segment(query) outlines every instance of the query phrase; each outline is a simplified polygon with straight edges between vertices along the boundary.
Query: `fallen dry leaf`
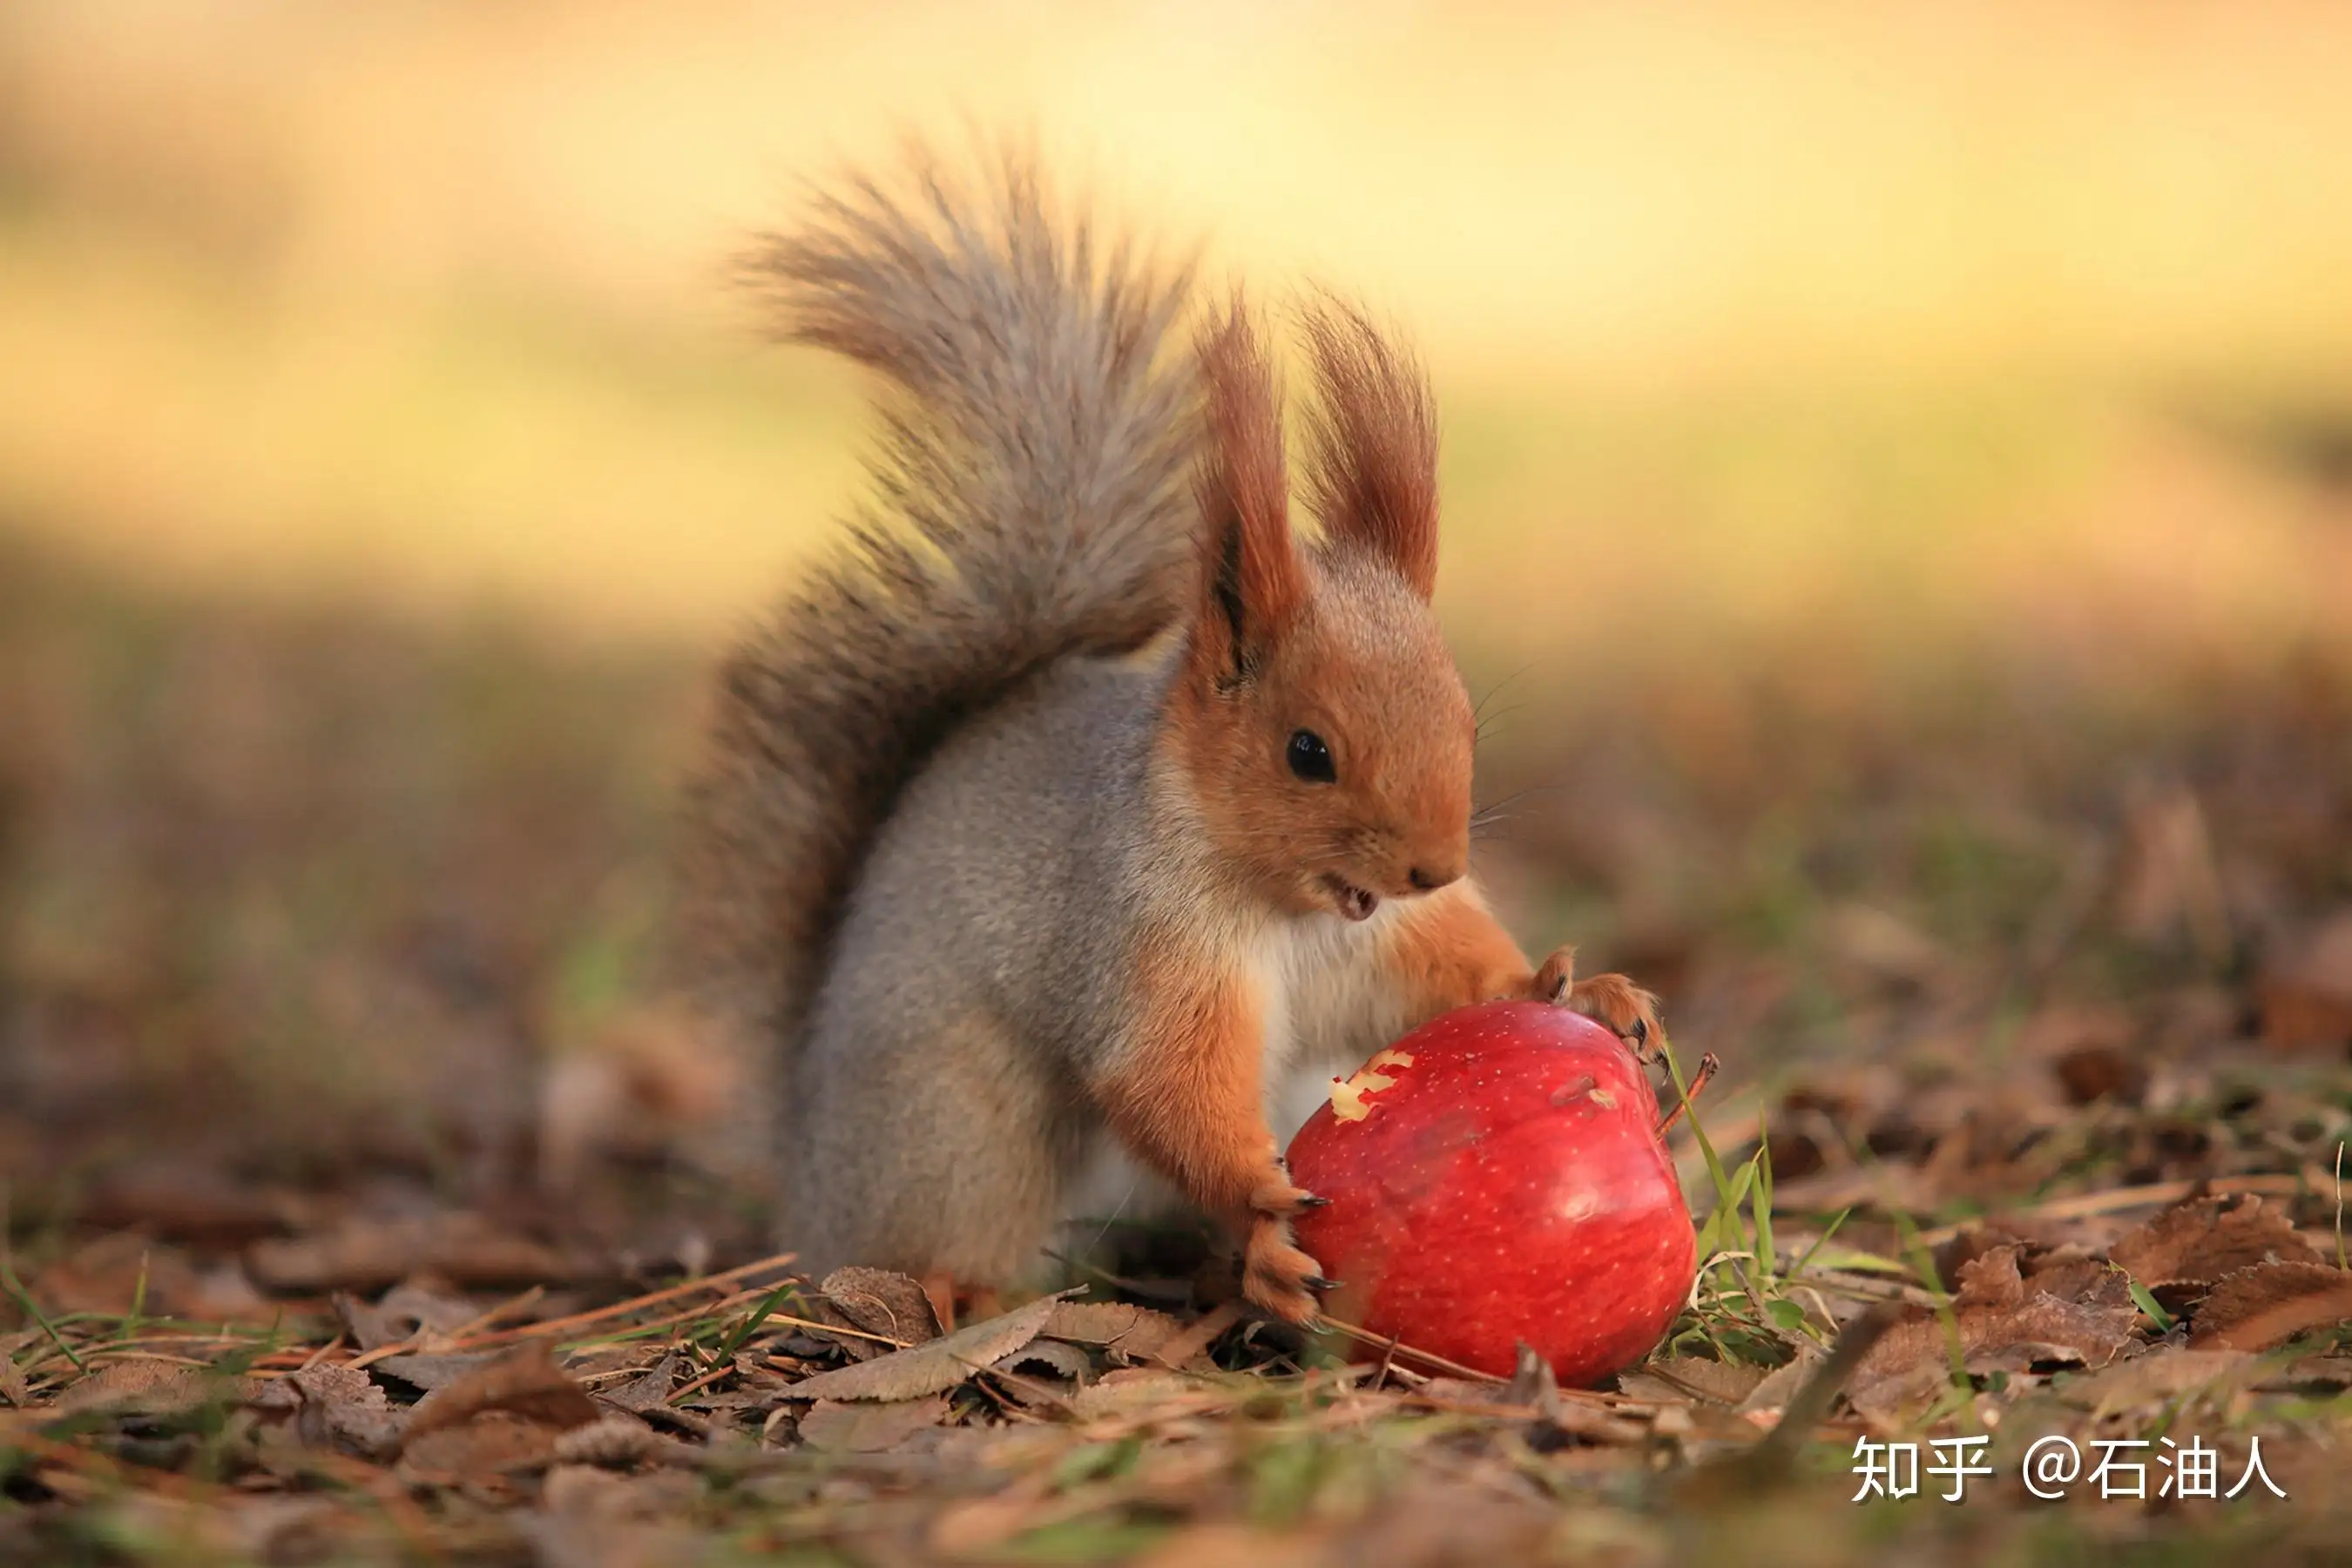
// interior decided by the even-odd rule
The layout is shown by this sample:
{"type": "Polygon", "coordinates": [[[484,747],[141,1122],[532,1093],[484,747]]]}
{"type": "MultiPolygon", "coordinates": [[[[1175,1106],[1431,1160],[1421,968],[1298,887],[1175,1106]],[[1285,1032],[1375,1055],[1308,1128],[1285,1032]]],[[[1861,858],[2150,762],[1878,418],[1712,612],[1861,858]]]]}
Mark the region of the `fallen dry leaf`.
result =
{"type": "Polygon", "coordinates": [[[1167,1313],[1128,1303],[1058,1302],[1039,1337],[1101,1347],[1118,1356],[1138,1360],[1150,1356],[1181,1331],[1182,1325],[1167,1313]]]}
{"type": "Polygon", "coordinates": [[[2265,1351],[2310,1331],[2352,1319],[2352,1273],[2318,1262],[2271,1260],[2234,1271],[2218,1280],[2198,1308],[2191,1324],[2191,1345],[2251,1352],[2265,1351]]]}
{"type": "Polygon", "coordinates": [[[1203,1384],[1196,1377],[1156,1366],[1115,1370],[1072,1395],[1075,1413],[1083,1419],[1147,1416],[1166,1411],[1198,1409],[1221,1402],[1213,1391],[1204,1396],[1203,1384]]]}
{"type": "Polygon", "coordinates": [[[467,1423],[486,1413],[499,1412],[560,1431],[595,1421],[600,1413],[591,1396],[557,1366],[545,1344],[532,1341],[509,1354],[427,1394],[415,1407],[401,1441],[404,1451],[426,1434],[467,1423]]]}
{"type": "Polygon", "coordinates": [[[1696,1396],[1721,1405],[1738,1407],[1766,1379],[1772,1368],[1689,1357],[1654,1360],[1620,1377],[1622,1391],[1639,1398],[1675,1401],[1696,1396]]]}
{"type": "Polygon", "coordinates": [[[666,1405],[677,1385],[677,1375],[690,1364],[682,1356],[673,1353],[663,1356],[659,1363],[638,1376],[604,1389],[599,1397],[604,1404],[636,1414],[666,1405]]]}
{"type": "Polygon", "coordinates": [[[109,1363],[67,1388],[50,1407],[58,1414],[97,1413],[161,1416],[180,1415],[222,1398],[251,1399],[263,1386],[257,1379],[226,1379],[209,1370],[150,1360],[131,1360],[109,1363]]]}
{"type": "MultiPolygon", "coordinates": [[[[559,1461],[548,1473],[542,1486],[541,1507],[546,1514],[579,1516],[608,1526],[618,1521],[652,1520],[677,1516],[692,1506],[699,1491],[699,1483],[691,1476],[666,1469],[635,1476],[622,1475],[591,1465],[559,1461]]],[[[648,1560],[663,1564],[694,1560],[690,1552],[679,1550],[686,1542],[672,1541],[671,1554],[648,1560]]],[[[603,1556],[586,1556],[579,1560],[604,1563],[603,1556]]]]}
{"type": "Polygon", "coordinates": [[[460,1488],[493,1485],[507,1473],[544,1468],[554,1461],[562,1430],[502,1409],[486,1409],[458,1425],[446,1425],[404,1436],[396,1471],[408,1485],[460,1488]]]}
{"type": "Polygon", "coordinates": [[[1769,1415],[1777,1417],[1815,1371],[1824,1352],[1807,1342],[1801,1342],[1796,1356],[1788,1363],[1772,1371],[1760,1381],[1738,1405],[1738,1412],[1745,1415],[1769,1415]]]}
{"type": "Polygon", "coordinates": [[[1244,1311],[1238,1303],[1228,1301],[1210,1310],[1192,1324],[1164,1341],[1149,1354],[1150,1360],[1169,1368],[1185,1368],[1205,1360],[1207,1349],[1240,1321],[1244,1311]]]}
{"type": "Polygon", "coordinates": [[[939,1339],[941,1330],[928,1296],[919,1282],[899,1272],[848,1266],[828,1274],[819,1285],[820,1306],[862,1334],[835,1334],[813,1331],[858,1360],[871,1360],[891,1352],[892,1346],[864,1336],[877,1335],[905,1348],[939,1339]]]}
{"type": "Polygon", "coordinates": [[[426,1282],[405,1280],[388,1289],[376,1303],[368,1303],[347,1292],[336,1292],[332,1299],[337,1314],[362,1352],[406,1342],[422,1334],[448,1334],[478,1320],[483,1309],[475,1301],[450,1294],[426,1282]]]}
{"type": "Polygon", "coordinates": [[[802,1380],[789,1390],[789,1397],[834,1400],[897,1401],[943,1392],[965,1382],[976,1367],[988,1366],[1028,1344],[1045,1326],[1061,1298],[1045,1297],[1017,1310],[917,1346],[802,1380]]]}
{"type": "Polygon", "coordinates": [[[373,1370],[422,1392],[428,1392],[444,1386],[498,1361],[500,1352],[483,1352],[438,1354],[417,1353],[388,1356],[373,1363],[373,1370]]]}
{"type": "Polygon", "coordinates": [[[2147,1289],[2180,1284],[2207,1285],[2224,1275],[2270,1260],[2315,1260],[2316,1251],[2296,1230],[2284,1212],[2254,1194],[2190,1199],[2161,1212],[2111,1246],[2108,1257],[2147,1289]]]}
{"type": "Polygon", "coordinates": [[[642,1419],[625,1414],[606,1414],[591,1423],[564,1431],[557,1439],[554,1451],[558,1463],[625,1468],[656,1456],[666,1448],[684,1447],[656,1432],[642,1419]]]}
{"type": "Polygon", "coordinates": [[[1067,1342],[1045,1339],[1042,1336],[992,1363],[996,1371],[1060,1378],[1070,1381],[1082,1381],[1093,1369],[1092,1359],[1083,1348],[1067,1342]]]}
{"type": "Polygon", "coordinates": [[[331,1449],[363,1458],[374,1458],[394,1449],[401,1422],[383,1390],[364,1371],[339,1365],[322,1365],[293,1372],[263,1386],[250,1402],[251,1407],[266,1415],[290,1417],[297,1438],[309,1447],[331,1449]]]}
{"type": "Polygon", "coordinates": [[[801,1441],[812,1447],[825,1451],[875,1453],[895,1448],[917,1434],[937,1428],[947,1416],[950,1405],[942,1393],[901,1400],[845,1402],[830,1399],[819,1400],[800,1419],[798,1429],[801,1441]]]}
{"type": "Polygon", "coordinates": [[[2042,1275],[2021,1277],[2015,1245],[1995,1247],[1960,1268],[1960,1289],[1954,1300],[1950,1331],[1937,1314],[1922,1307],[1890,1330],[1860,1362],[1846,1394],[1855,1409],[1874,1416],[1889,1415],[1942,1385],[1950,1367],[1951,1332],[1957,1333],[1961,1358],[1972,1372],[2019,1371],[2051,1363],[2103,1367],[2132,1339],[2140,1314],[2121,1275],[2104,1268],[2085,1276],[2071,1269],[2060,1277],[2066,1293],[2054,1293],[2042,1275]]]}
{"type": "Polygon", "coordinates": [[[37,1330],[28,1330],[13,1336],[0,1337],[0,1396],[17,1408],[28,1408],[33,1402],[29,1383],[16,1359],[16,1351],[44,1335],[37,1330]]]}

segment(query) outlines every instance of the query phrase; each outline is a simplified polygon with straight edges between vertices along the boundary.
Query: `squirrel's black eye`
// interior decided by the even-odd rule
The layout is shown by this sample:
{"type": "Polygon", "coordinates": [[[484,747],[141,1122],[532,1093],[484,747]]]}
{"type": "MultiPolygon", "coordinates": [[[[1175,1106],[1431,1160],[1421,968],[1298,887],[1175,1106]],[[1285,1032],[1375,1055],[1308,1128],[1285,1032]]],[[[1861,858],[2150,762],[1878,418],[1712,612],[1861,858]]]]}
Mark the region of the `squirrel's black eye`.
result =
{"type": "Polygon", "coordinates": [[[1337,779],[1334,763],[1326,742],[1313,731],[1302,729],[1293,732],[1287,742],[1286,758],[1289,768],[1297,777],[1309,782],[1330,783],[1337,779]]]}

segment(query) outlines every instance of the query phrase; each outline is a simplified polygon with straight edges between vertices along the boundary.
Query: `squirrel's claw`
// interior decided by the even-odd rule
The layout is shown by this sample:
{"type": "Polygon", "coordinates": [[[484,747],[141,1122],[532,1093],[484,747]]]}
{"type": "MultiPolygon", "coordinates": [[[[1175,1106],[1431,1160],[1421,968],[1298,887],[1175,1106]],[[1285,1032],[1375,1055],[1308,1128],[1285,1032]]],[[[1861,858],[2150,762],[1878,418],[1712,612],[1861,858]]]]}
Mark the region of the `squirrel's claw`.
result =
{"type": "Polygon", "coordinates": [[[1608,973],[1579,981],[1574,976],[1574,949],[1564,947],[1552,953],[1531,980],[1528,991],[1537,999],[1569,1007],[1604,1025],[1627,1043],[1638,1059],[1646,1063],[1657,1059],[1659,1053],[1654,1042],[1664,1034],[1658,1021],[1658,998],[1621,973],[1608,973]]]}
{"type": "Polygon", "coordinates": [[[1269,1314],[1297,1326],[1308,1325],[1319,1312],[1316,1286],[1322,1279],[1318,1261],[1293,1244],[1286,1220],[1260,1214],[1251,1225],[1243,1256],[1243,1290],[1249,1301],[1269,1314]]]}

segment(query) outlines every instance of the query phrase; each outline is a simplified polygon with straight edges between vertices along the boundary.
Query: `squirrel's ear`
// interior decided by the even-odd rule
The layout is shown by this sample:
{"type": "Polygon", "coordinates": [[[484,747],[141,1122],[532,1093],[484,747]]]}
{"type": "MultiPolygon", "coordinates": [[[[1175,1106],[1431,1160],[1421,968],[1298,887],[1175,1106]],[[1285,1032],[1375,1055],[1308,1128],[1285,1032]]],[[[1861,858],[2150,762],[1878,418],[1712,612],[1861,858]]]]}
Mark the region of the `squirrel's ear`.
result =
{"type": "Polygon", "coordinates": [[[1246,679],[1294,617],[1306,594],[1304,569],[1290,531],[1279,393],[1270,361],[1244,302],[1238,298],[1202,332],[1200,349],[1206,413],[1206,449],[1196,489],[1203,526],[1201,537],[1202,596],[1193,631],[1193,658],[1212,679],[1226,685],[1246,679]]]}
{"type": "Polygon", "coordinates": [[[1410,351],[1386,338],[1360,308],[1327,296],[1304,311],[1304,324],[1319,393],[1309,428],[1310,487],[1315,512],[1333,542],[1366,549],[1395,569],[1425,602],[1433,592],[1437,561],[1437,430],[1433,402],[1423,370],[1410,351]]]}

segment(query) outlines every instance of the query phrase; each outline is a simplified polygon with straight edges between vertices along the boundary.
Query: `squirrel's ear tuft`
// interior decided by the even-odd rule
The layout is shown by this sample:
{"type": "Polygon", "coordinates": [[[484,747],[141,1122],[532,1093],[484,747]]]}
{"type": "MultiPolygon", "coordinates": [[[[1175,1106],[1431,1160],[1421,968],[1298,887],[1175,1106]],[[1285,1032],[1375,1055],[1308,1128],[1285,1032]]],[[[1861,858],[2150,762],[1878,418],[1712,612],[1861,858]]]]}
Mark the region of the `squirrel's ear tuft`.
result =
{"type": "Polygon", "coordinates": [[[1433,402],[1422,366],[1408,350],[1384,336],[1359,307],[1327,295],[1304,311],[1304,325],[1318,383],[1318,399],[1309,428],[1309,478],[1315,511],[1332,542],[1368,550],[1397,571],[1424,602],[1433,594],[1437,560],[1437,428],[1433,402]]]}
{"type": "Polygon", "coordinates": [[[1267,353],[1245,303],[1237,296],[1223,313],[1205,327],[1199,341],[1205,401],[1207,443],[1196,489],[1202,514],[1202,600],[1194,630],[1194,658],[1206,664],[1213,679],[1228,684],[1248,679],[1266,650],[1293,619],[1306,594],[1304,570],[1290,532],[1279,391],[1267,353]]]}

